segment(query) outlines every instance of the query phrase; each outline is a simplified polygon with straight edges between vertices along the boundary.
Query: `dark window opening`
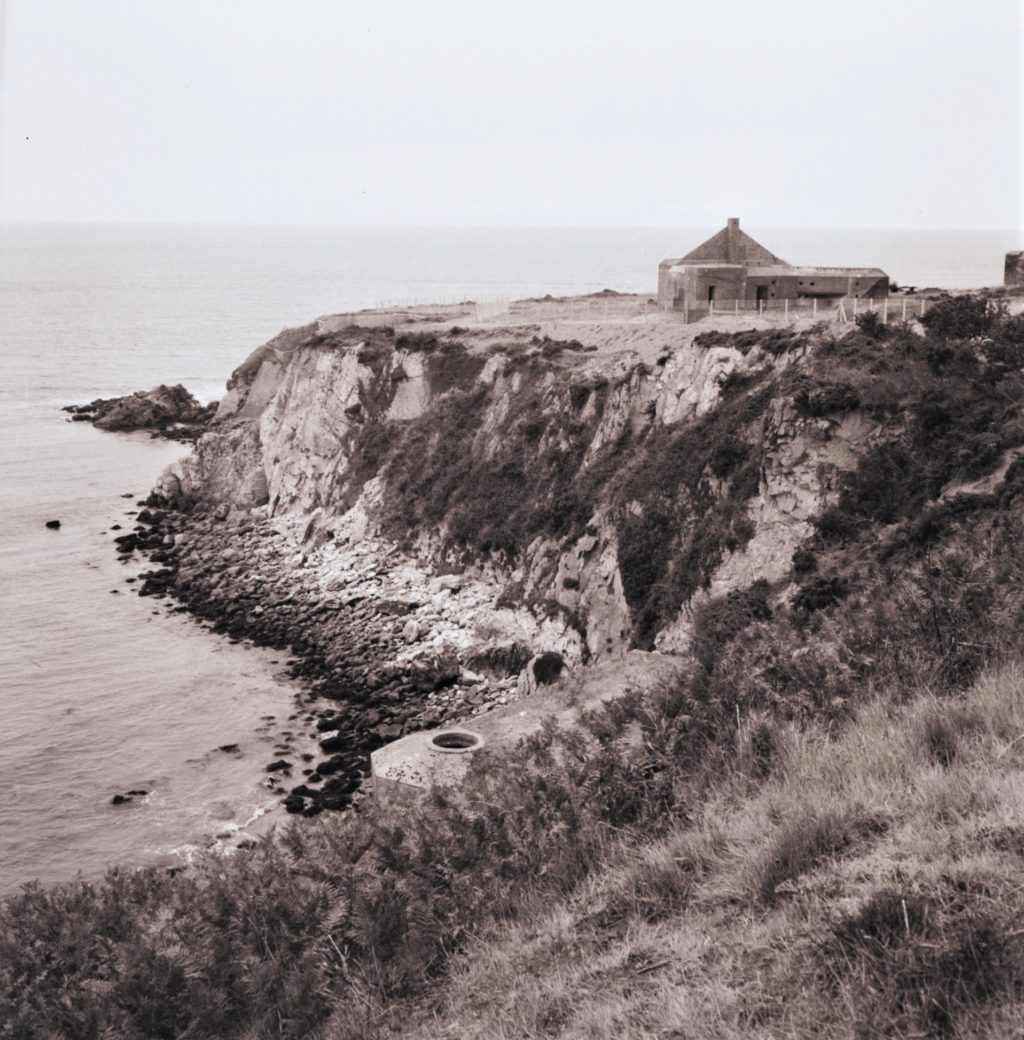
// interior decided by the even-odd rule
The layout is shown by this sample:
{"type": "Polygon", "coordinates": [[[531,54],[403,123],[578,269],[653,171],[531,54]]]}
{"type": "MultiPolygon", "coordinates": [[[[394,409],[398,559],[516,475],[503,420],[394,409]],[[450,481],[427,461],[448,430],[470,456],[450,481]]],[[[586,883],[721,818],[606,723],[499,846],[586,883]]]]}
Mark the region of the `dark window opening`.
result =
{"type": "Polygon", "coordinates": [[[715,300],[715,285],[709,285],[707,289],[707,301],[712,304],[715,300]]]}
{"type": "Polygon", "coordinates": [[[756,300],[758,303],[767,301],[768,297],[768,286],[756,286],[756,300]]]}

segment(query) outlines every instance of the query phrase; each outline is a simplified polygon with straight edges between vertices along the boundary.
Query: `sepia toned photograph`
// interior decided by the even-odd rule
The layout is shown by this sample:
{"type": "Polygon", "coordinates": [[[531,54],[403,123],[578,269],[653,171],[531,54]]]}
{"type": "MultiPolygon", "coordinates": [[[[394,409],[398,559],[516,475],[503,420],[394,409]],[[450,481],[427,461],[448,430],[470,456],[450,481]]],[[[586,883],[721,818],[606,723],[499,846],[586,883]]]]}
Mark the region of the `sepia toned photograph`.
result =
{"type": "Polygon", "coordinates": [[[1024,1030],[1024,14],[1020,0],[790,0],[470,3],[399,0],[0,0],[0,1040],[1021,1040],[1024,1030]]]}

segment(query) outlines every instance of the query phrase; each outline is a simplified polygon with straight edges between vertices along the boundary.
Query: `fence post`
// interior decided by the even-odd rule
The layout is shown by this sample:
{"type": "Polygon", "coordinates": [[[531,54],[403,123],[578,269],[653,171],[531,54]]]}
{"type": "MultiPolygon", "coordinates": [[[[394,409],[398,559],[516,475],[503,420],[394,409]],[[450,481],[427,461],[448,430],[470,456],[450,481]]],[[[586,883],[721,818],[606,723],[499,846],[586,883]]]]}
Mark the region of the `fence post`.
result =
{"type": "Polygon", "coordinates": [[[902,321],[905,322],[906,320],[907,304],[907,300],[905,296],[902,302],[902,321]]]}
{"type": "Polygon", "coordinates": [[[738,318],[739,308],[738,306],[739,302],[738,296],[734,301],[734,313],[738,318]]]}
{"type": "Polygon", "coordinates": [[[784,301],[784,318],[788,323],[788,310],[789,300],[787,297],[784,301]]]}
{"type": "Polygon", "coordinates": [[[925,301],[922,297],[920,308],[920,312],[919,316],[923,318],[925,311],[925,301]]]}
{"type": "Polygon", "coordinates": [[[886,298],[883,302],[883,315],[882,317],[883,323],[887,323],[888,319],[887,317],[888,311],[888,299],[886,298]]]}
{"type": "Polygon", "coordinates": [[[817,314],[817,297],[812,297],[812,314],[815,318],[817,314]]]}
{"type": "Polygon", "coordinates": [[[855,296],[853,299],[853,317],[856,318],[858,311],[858,298],[855,296]]]}

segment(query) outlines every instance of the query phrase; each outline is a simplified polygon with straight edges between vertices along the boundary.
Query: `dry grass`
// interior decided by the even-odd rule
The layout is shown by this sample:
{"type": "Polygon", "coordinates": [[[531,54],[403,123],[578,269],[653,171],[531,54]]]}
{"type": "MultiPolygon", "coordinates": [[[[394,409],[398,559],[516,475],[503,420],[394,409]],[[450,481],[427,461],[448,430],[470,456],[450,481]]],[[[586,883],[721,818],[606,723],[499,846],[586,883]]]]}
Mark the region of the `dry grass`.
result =
{"type": "Polygon", "coordinates": [[[534,904],[517,922],[480,939],[453,963],[447,983],[392,1032],[408,1040],[570,1038],[946,1037],[1020,1037],[1024,1002],[1024,668],[1015,662],[985,673],[962,698],[939,700],[922,691],[898,708],[881,698],[865,706],[837,740],[818,728],[779,727],[771,778],[755,784],[744,757],[689,820],[680,820],[664,839],[638,850],[624,846],[611,852],[607,869],[585,881],[571,898],[534,904]]]}

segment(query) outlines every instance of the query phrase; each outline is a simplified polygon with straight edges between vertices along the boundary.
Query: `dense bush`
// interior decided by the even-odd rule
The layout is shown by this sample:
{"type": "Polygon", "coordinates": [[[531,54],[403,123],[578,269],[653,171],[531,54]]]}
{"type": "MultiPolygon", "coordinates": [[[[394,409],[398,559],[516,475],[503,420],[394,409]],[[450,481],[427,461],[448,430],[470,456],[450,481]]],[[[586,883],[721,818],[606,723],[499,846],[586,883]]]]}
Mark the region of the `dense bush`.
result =
{"type": "Polygon", "coordinates": [[[980,296],[958,295],[941,299],[933,303],[921,320],[929,332],[939,337],[946,337],[954,339],[968,339],[986,335],[992,327],[996,317],[988,301],[980,296]]]}
{"type": "Polygon", "coordinates": [[[875,310],[867,310],[856,316],[855,321],[857,328],[869,338],[876,341],[887,339],[889,328],[875,310]]]}

